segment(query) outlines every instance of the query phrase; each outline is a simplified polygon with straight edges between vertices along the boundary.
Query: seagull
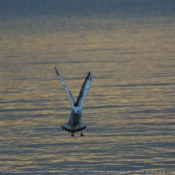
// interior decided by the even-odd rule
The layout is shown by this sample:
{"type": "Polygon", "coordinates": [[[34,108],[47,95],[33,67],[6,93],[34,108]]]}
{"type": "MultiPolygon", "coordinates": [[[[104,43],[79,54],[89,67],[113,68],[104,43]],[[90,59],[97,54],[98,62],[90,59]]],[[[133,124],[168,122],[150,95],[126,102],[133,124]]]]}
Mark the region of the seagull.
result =
{"type": "Polygon", "coordinates": [[[82,107],[84,98],[86,94],[89,89],[92,80],[92,76],[90,72],[88,72],[87,77],[86,77],[78,96],[76,101],[75,103],[72,95],[70,91],[59,73],[56,67],[55,68],[55,72],[58,78],[61,82],[63,86],[67,92],[68,93],[71,105],[71,111],[68,122],[65,123],[61,125],[62,126],[60,127],[66,131],[71,132],[71,136],[74,137],[74,133],[77,132],[81,131],[81,132],[80,136],[84,136],[82,130],[83,130],[88,126],[81,121],[82,113],[82,107]]]}

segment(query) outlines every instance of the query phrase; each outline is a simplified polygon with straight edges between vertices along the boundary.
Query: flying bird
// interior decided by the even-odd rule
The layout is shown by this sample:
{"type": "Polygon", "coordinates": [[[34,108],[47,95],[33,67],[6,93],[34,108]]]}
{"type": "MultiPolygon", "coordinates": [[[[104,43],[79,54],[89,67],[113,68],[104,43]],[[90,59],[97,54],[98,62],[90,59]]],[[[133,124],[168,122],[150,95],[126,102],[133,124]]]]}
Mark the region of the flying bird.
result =
{"type": "Polygon", "coordinates": [[[68,93],[71,105],[71,111],[68,122],[65,123],[61,125],[62,129],[64,129],[66,131],[71,132],[71,136],[73,137],[75,132],[77,132],[81,131],[81,132],[80,136],[84,136],[82,130],[83,130],[88,126],[81,121],[82,115],[82,107],[84,98],[86,94],[89,89],[92,80],[92,76],[90,72],[87,75],[78,96],[76,101],[75,103],[72,95],[70,91],[59,73],[56,67],[55,68],[55,72],[58,78],[61,82],[63,86],[67,92],[68,93]]]}

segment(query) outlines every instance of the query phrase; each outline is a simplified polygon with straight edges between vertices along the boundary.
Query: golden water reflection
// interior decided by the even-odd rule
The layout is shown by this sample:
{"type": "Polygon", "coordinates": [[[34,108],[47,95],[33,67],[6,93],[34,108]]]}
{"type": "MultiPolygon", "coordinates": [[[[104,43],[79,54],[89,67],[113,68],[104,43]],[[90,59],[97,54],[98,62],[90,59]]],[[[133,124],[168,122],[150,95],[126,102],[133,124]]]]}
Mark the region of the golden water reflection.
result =
{"type": "MultiPolygon", "coordinates": [[[[144,19],[126,19],[125,22],[118,19],[77,19],[73,22],[70,18],[65,24],[62,20],[54,26],[55,19],[48,21],[46,17],[47,25],[43,27],[43,23],[38,23],[34,20],[30,29],[34,29],[33,33],[25,27],[20,27],[22,32],[17,35],[18,29],[11,28],[15,23],[9,23],[6,31],[1,28],[2,39],[0,44],[1,80],[0,126],[1,130],[0,139],[0,164],[3,170],[72,170],[76,169],[83,170],[161,170],[172,170],[174,166],[174,148],[175,142],[174,125],[175,121],[174,116],[174,66],[174,24],[164,25],[165,19],[155,19],[151,21],[144,19]],[[84,133],[85,137],[79,137],[79,133],[72,139],[68,133],[61,130],[60,125],[68,119],[70,106],[69,97],[54,74],[54,66],[56,66],[65,80],[75,99],[85,78],[88,71],[92,71],[93,79],[92,85],[84,101],[83,121],[89,125],[84,133]]],[[[26,24],[30,21],[22,21],[18,23],[26,24]]]]}

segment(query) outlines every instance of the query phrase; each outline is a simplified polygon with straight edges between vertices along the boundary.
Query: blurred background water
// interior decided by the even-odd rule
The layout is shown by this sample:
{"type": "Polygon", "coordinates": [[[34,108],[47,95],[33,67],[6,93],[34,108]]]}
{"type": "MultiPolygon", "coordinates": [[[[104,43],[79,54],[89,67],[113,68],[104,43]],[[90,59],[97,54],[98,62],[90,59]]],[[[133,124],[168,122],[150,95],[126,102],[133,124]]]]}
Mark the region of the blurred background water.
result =
{"type": "Polygon", "coordinates": [[[175,112],[175,48],[175,16],[157,15],[144,16],[139,14],[127,15],[110,14],[105,16],[101,14],[81,15],[61,15],[47,14],[42,16],[38,15],[26,16],[14,15],[1,16],[0,29],[0,143],[0,170],[23,171],[42,171],[48,174],[63,170],[76,170],[89,172],[93,169],[98,175],[102,171],[120,171],[126,174],[137,174],[157,172],[164,174],[171,174],[175,169],[175,120],[174,116],[175,112]],[[81,138],[77,132],[73,139],[70,134],[61,129],[60,125],[68,120],[70,109],[69,97],[54,73],[54,66],[56,66],[72,93],[76,99],[88,71],[92,72],[93,80],[90,89],[85,98],[82,121],[88,125],[84,132],[85,136],[81,138]]]}

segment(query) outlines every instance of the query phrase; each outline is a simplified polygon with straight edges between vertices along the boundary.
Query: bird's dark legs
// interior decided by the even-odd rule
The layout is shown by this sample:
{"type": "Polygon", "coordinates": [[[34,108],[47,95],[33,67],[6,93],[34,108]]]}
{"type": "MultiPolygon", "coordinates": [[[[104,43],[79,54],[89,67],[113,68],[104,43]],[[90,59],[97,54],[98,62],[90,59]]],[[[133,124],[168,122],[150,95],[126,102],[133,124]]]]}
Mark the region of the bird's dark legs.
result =
{"type": "MultiPolygon", "coordinates": [[[[82,131],[81,129],[81,132],[80,136],[84,136],[82,131]]],[[[80,126],[80,122],[79,125],[79,130],[81,127],[80,126]]]]}

